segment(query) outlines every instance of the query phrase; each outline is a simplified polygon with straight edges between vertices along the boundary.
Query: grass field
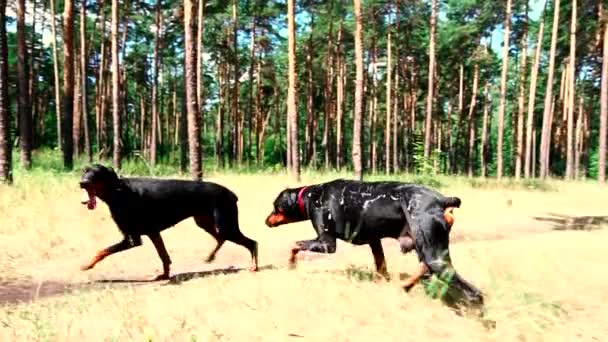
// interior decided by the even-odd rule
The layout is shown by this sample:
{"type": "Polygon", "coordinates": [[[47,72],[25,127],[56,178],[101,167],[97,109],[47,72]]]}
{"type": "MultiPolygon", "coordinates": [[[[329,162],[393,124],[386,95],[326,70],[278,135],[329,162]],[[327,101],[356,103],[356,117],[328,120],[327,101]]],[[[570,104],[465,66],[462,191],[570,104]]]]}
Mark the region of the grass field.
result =
{"type": "MultiPolygon", "coordinates": [[[[215,242],[190,219],[162,234],[173,261],[173,271],[182,281],[146,282],[161,270],[161,263],[147,238],[142,246],[108,258],[87,273],[78,270],[97,250],[121,239],[105,205],[89,212],[80,202],[81,195],[76,176],[39,171],[21,175],[15,187],[0,187],[0,341],[127,341],[370,341],[440,340],[463,341],[608,341],[608,272],[608,231],[604,229],[608,190],[593,183],[550,182],[530,190],[523,184],[440,178],[443,193],[460,197],[463,202],[452,231],[452,257],[457,270],[486,293],[487,318],[496,321],[496,329],[486,330],[478,320],[458,316],[441,303],[426,296],[422,285],[405,294],[397,282],[370,282],[373,261],[369,248],[339,243],[337,254],[323,256],[303,255],[296,271],[286,268],[289,243],[314,236],[309,221],[269,230],[263,222],[277,193],[285,187],[297,185],[284,174],[264,175],[213,174],[210,179],[232,188],[239,196],[241,230],[260,242],[260,263],[265,269],[255,274],[239,270],[248,266],[248,251],[227,242],[212,265],[202,262],[215,242]]],[[[395,241],[383,241],[391,274],[413,272],[417,259],[413,253],[402,257],[395,241]]],[[[303,183],[312,183],[333,178],[336,174],[320,176],[305,173],[303,183]]]]}

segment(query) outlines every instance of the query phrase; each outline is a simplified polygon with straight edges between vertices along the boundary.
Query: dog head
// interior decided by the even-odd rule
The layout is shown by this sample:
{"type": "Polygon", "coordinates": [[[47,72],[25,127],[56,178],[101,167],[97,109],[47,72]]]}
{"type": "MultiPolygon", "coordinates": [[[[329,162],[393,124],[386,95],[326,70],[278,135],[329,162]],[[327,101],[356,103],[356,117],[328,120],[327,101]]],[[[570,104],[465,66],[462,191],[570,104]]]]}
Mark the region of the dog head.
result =
{"type": "Polygon", "coordinates": [[[307,219],[300,206],[298,196],[302,188],[297,188],[295,189],[286,189],[281,192],[273,202],[273,210],[267,218],[265,222],[268,227],[275,227],[286,224],[303,221],[307,219]]]}
{"type": "Polygon", "coordinates": [[[88,209],[93,210],[96,206],[96,196],[102,199],[106,198],[110,190],[116,186],[119,180],[117,175],[113,169],[99,164],[94,164],[83,169],[83,174],[80,181],[80,187],[87,192],[88,198],[86,201],[82,201],[82,204],[86,204],[88,209]]]}

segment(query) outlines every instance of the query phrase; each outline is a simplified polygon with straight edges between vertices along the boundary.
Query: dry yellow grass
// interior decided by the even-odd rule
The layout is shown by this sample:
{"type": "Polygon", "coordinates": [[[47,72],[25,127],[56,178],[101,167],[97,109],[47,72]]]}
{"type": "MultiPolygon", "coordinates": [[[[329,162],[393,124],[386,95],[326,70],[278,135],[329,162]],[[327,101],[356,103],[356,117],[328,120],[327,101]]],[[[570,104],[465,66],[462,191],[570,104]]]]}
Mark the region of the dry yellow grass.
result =
{"type": "MultiPolygon", "coordinates": [[[[107,258],[91,271],[81,273],[78,268],[99,249],[117,241],[121,237],[104,204],[91,212],[79,203],[81,193],[73,176],[26,177],[16,188],[0,188],[0,291],[8,291],[10,286],[48,282],[78,284],[77,290],[20,304],[0,304],[0,340],[99,341],[103,340],[206,341],[384,341],[424,340],[490,341],[505,340],[530,341],[599,341],[608,339],[608,309],[603,304],[608,298],[605,264],[608,259],[608,230],[554,232],[549,222],[534,220],[533,216],[545,216],[549,212],[568,215],[606,215],[607,188],[587,183],[566,184],[555,182],[550,184],[556,191],[546,192],[472,188],[459,179],[442,191],[463,198],[462,208],[457,210],[451,250],[456,267],[462,275],[485,291],[488,317],[496,321],[497,329],[487,331],[477,320],[457,316],[438,301],[430,300],[419,286],[408,295],[400,290],[397,283],[360,281],[344,272],[349,269],[358,273],[372,270],[373,261],[369,248],[339,243],[337,254],[313,258],[305,255],[297,270],[286,270],[287,247],[293,240],[313,237],[314,233],[308,222],[272,229],[265,227],[263,222],[278,191],[294,184],[287,176],[216,175],[211,180],[227,185],[239,195],[240,219],[243,232],[260,242],[260,264],[276,266],[255,274],[244,272],[206,276],[166,286],[161,283],[99,283],[107,279],[129,280],[150,278],[160,271],[160,261],[148,240],[144,239],[144,246],[107,258]]],[[[202,260],[213,246],[213,239],[189,220],[163,233],[168,250],[173,258],[173,274],[248,266],[248,252],[241,247],[226,243],[213,264],[204,264],[202,260]]],[[[384,241],[389,270],[393,273],[412,271],[417,260],[414,254],[401,256],[394,241],[384,241]]],[[[310,176],[304,182],[317,181],[310,176]]]]}

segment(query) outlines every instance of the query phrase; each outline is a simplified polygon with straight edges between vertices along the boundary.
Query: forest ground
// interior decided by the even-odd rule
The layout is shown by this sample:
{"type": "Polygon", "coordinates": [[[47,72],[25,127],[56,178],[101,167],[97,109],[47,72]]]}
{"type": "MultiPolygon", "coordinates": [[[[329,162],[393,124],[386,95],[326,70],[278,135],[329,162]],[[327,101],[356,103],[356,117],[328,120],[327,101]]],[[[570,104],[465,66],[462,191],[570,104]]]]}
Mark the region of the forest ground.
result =
{"type": "MultiPolygon", "coordinates": [[[[486,330],[477,319],[458,316],[439,301],[429,298],[421,285],[404,294],[397,281],[377,282],[367,280],[373,269],[372,254],[367,246],[356,247],[340,241],[335,255],[303,255],[296,270],[286,268],[288,248],[293,241],[315,237],[309,221],[271,229],[263,225],[276,194],[287,186],[297,186],[287,174],[260,174],[213,173],[208,179],[231,187],[239,197],[241,230],[259,242],[261,272],[240,271],[248,266],[249,257],[246,249],[227,242],[213,264],[202,262],[215,241],[189,219],[162,233],[173,262],[172,271],[181,281],[146,282],[161,271],[160,260],[147,237],[143,246],[107,258],[90,271],[81,273],[79,266],[89,260],[96,251],[121,239],[104,203],[91,212],[79,203],[82,195],[77,182],[79,175],[37,171],[19,175],[15,187],[0,187],[0,341],[99,341],[103,340],[204,341],[369,341],[440,340],[485,341],[507,340],[528,341],[599,341],[608,339],[608,300],[606,263],[608,259],[608,231],[606,225],[608,190],[592,182],[547,181],[532,189],[521,183],[438,177],[443,194],[459,196],[463,202],[451,234],[451,253],[457,270],[486,293],[487,318],[496,321],[496,329],[486,330]]],[[[390,274],[413,272],[417,259],[414,253],[402,257],[396,243],[387,239],[384,243],[390,274]]],[[[302,184],[309,184],[338,177],[334,174],[304,173],[302,184]]]]}

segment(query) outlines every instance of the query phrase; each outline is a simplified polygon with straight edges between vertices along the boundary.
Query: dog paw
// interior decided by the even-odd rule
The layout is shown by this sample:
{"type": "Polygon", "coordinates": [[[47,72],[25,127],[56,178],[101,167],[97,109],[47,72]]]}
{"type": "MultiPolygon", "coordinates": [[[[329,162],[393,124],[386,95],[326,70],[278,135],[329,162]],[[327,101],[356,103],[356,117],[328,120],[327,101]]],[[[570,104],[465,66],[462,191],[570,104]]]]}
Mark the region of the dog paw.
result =
{"type": "Polygon", "coordinates": [[[253,265],[251,266],[250,266],[248,270],[251,272],[257,272],[259,269],[257,265],[253,265]]]}
{"type": "Polygon", "coordinates": [[[152,280],[155,281],[168,280],[170,279],[169,274],[161,274],[157,276],[152,280]]]}
{"type": "Polygon", "coordinates": [[[86,271],[91,269],[95,266],[91,264],[85,264],[87,265],[82,265],[80,268],[81,271],[86,271]]]}

